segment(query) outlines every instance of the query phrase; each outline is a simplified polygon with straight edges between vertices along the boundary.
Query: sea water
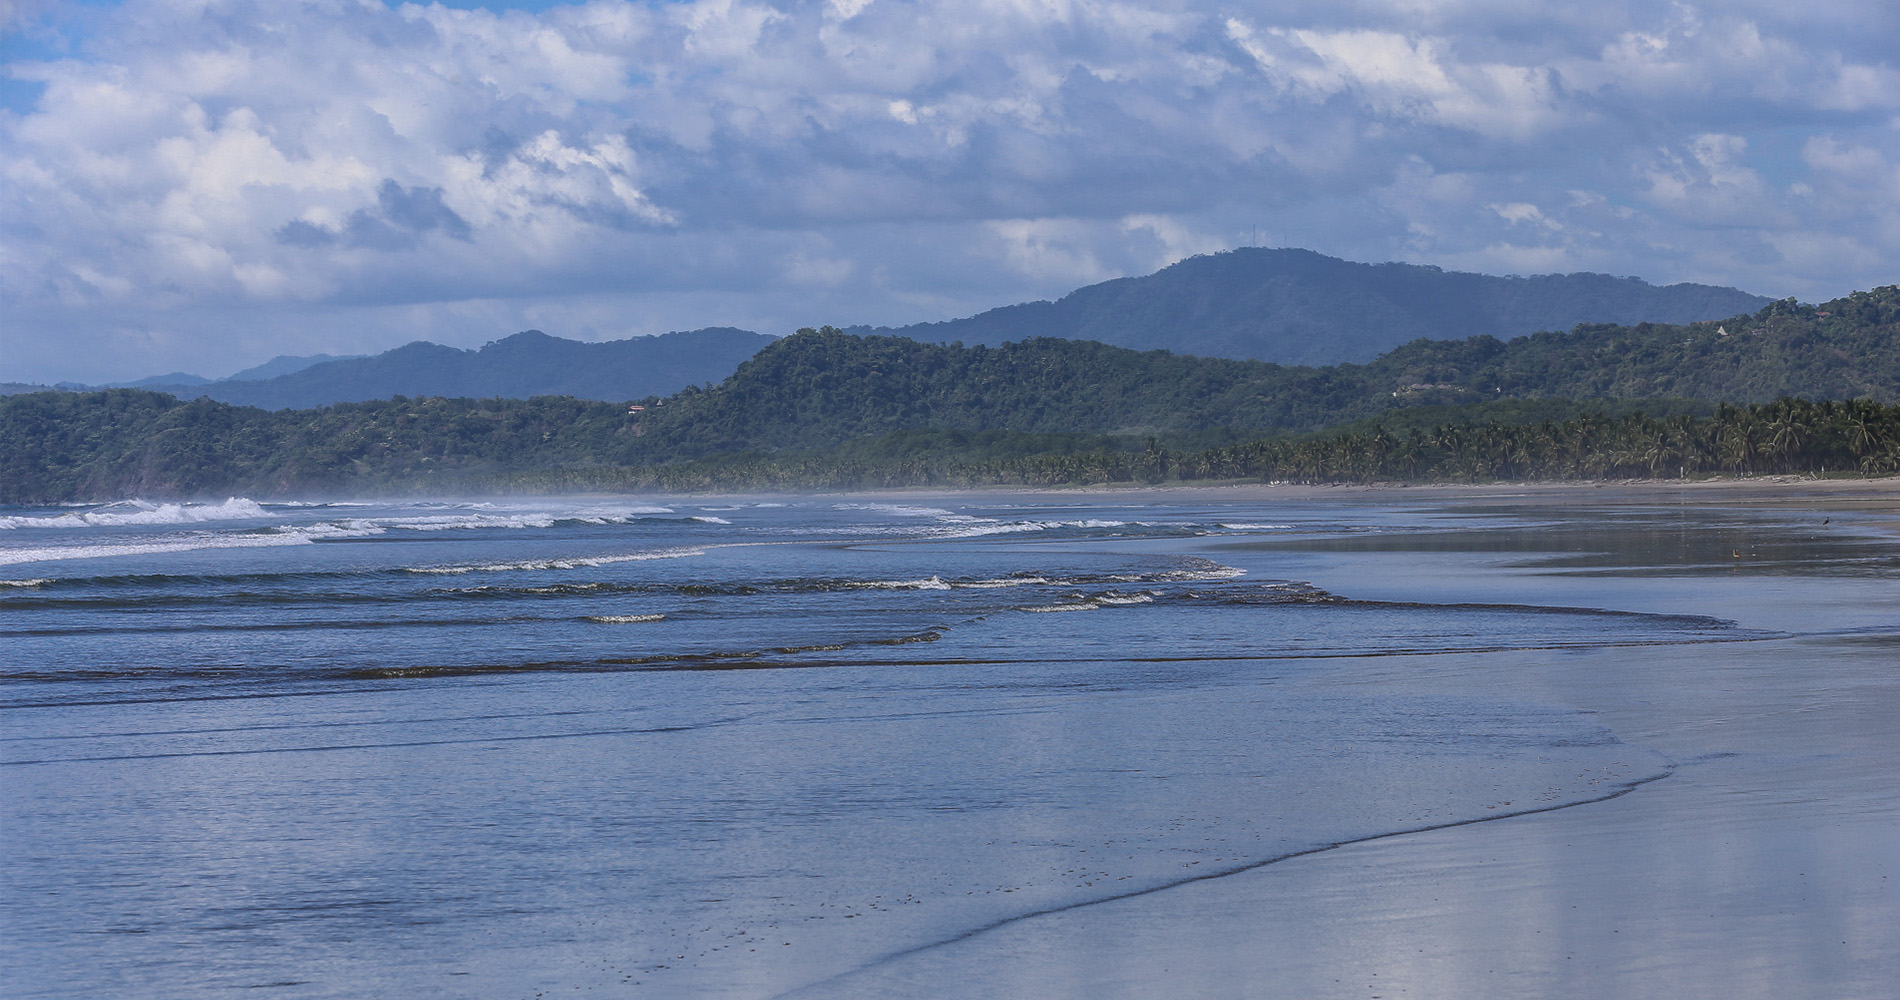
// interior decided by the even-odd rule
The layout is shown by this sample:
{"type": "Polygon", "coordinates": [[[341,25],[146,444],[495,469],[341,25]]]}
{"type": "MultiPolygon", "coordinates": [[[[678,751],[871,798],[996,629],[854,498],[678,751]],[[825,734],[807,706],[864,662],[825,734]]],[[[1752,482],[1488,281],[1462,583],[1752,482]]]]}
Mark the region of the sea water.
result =
{"type": "MultiPolygon", "coordinates": [[[[1607,801],[1670,776],[1677,761],[1563,700],[1498,689],[1445,695],[1377,682],[1382,663],[1487,662],[1607,650],[1719,650],[1785,639],[1788,632],[1695,609],[1634,611],[1545,589],[1533,597],[1365,599],[1351,578],[1314,583],[1314,552],[1381,552],[1361,568],[1368,589],[1415,551],[1522,549],[1564,568],[1725,565],[1735,518],[1629,513],[1607,533],[1537,509],[1472,511],[1421,503],[1057,494],[903,498],[820,497],[114,505],[0,510],[0,890],[0,985],[13,997],[274,995],[291,997],[620,995],[767,997],[800,990],[816,996],[898,962],[1053,915],[1151,896],[1340,846],[1607,801]],[[1604,551],[1601,538],[1647,539],[1640,551],[1604,551]]],[[[1783,554],[1843,573],[1891,573],[1892,549],[1855,544],[1783,554]]]]}

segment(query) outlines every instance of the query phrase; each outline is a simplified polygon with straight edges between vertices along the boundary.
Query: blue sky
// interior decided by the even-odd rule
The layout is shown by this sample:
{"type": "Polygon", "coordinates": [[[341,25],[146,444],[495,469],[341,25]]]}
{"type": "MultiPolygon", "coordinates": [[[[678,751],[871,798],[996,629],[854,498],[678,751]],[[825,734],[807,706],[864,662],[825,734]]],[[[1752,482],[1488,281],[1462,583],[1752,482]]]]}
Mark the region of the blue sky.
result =
{"type": "Polygon", "coordinates": [[[1814,301],[1900,279],[1900,20],[1888,0],[1536,3],[1501,0],[1345,0],[1273,3],[1196,0],[765,0],[419,5],[365,0],[0,0],[0,380],[108,380],[182,369],[216,377],[280,354],[372,352],[420,338],[469,347],[530,327],[576,339],[605,339],[725,324],[782,334],[802,325],[897,324],[965,315],[1252,241],[1494,273],[1593,271],[1715,283],[1814,301]]]}

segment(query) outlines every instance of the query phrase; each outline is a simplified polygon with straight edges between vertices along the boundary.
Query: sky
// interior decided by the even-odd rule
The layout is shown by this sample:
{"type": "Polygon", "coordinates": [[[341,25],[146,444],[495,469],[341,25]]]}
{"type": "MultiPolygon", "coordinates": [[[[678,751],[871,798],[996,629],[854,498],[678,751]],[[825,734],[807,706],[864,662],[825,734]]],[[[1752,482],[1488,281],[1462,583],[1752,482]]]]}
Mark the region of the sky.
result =
{"type": "Polygon", "coordinates": [[[1302,247],[1358,261],[1398,260],[1499,274],[1586,271],[1718,284],[1814,302],[1900,280],[1900,6],[1889,0],[1538,3],[1527,0],[1147,0],[730,0],[416,4],[375,0],[0,0],[0,380],[104,382],[182,370],[216,378],[281,354],[373,353],[418,339],[471,348],[527,328],[588,341],[726,325],[782,335],[804,325],[892,325],[953,318],[1246,244],[1302,247]]]}

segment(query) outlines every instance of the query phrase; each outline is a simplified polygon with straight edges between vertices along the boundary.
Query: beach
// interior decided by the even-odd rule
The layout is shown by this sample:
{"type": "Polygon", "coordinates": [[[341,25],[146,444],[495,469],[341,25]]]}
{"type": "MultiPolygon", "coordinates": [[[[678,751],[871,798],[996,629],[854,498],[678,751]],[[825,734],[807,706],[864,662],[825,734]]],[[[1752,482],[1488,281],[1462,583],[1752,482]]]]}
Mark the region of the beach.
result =
{"type": "MultiPolygon", "coordinates": [[[[1758,565],[1699,580],[1693,597],[1663,579],[1600,570],[1588,588],[1599,607],[1712,613],[1805,636],[1709,652],[1665,648],[1459,660],[1394,658],[1359,681],[1415,694],[1510,690],[1581,707],[1632,742],[1663,751],[1673,763],[1669,776],[1606,802],[1348,845],[1157,894],[1044,917],[827,984],[814,995],[1390,997],[1877,997],[1889,995],[1900,966],[1900,809],[1890,778],[1900,766],[1900,655],[1893,578],[1824,582],[1758,565]]],[[[1358,593],[1393,600],[1523,601],[1575,596],[1575,576],[1558,585],[1477,555],[1410,567],[1402,578],[1336,566],[1358,593]]],[[[1684,491],[1577,487],[1535,490],[1537,502],[1704,503],[1893,513],[1891,486],[1829,485],[1798,493],[1727,482],[1684,491]]],[[[1479,504],[1514,503],[1522,491],[1501,487],[1440,493],[1479,504]]],[[[1333,574],[1311,565],[1305,571],[1324,586],[1333,574]]]]}
{"type": "Polygon", "coordinates": [[[1828,481],[1671,486],[1223,487],[998,493],[135,506],[5,511],[10,660],[5,680],[0,935],[10,995],[523,996],[579,992],[628,997],[1408,996],[1878,997],[1900,973],[1899,827],[1900,554],[1893,483],[1828,481]]]}

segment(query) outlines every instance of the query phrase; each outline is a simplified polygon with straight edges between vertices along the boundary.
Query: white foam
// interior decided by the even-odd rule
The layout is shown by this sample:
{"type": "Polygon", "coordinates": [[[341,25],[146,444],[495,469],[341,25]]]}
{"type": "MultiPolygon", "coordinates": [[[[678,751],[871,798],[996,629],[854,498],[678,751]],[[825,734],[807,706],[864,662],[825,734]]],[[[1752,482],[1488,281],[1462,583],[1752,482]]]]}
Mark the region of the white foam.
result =
{"type": "Polygon", "coordinates": [[[586,620],[606,624],[625,624],[654,622],[664,620],[667,616],[663,614],[633,614],[629,615],[619,615],[585,616],[586,620]]]}
{"type": "Polygon", "coordinates": [[[960,581],[954,584],[955,587],[965,589],[997,589],[1024,586],[1049,585],[1061,585],[1066,582],[1051,579],[1039,577],[1017,577],[968,581],[960,581]]]}
{"type": "Polygon", "coordinates": [[[458,514],[360,518],[341,522],[345,526],[358,529],[374,528],[422,531],[437,531],[494,528],[515,529],[552,527],[558,519],[546,514],[493,515],[489,514],[458,514]]]}
{"type": "Polygon", "coordinates": [[[1283,530],[1292,529],[1294,525],[1284,524],[1246,523],[1223,523],[1217,525],[1223,529],[1238,530],[1283,530]]]}
{"type": "Polygon", "coordinates": [[[899,505],[875,503],[843,503],[832,505],[835,510],[865,510],[909,517],[927,517],[975,519],[964,515],[958,515],[951,511],[939,508],[907,505],[899,505]]]}
{"type": "Polygon", "coordinates": [[[1150,603],[1155,599],[1153,594],[1143,594],[1131,595],[1105,595],[1092,598],[1097,602],[1104,605],[1116,605],[1120,606],[1150,603]]]}
{"type": "Polygon", "coordinates": [[[655,552],[563,559],[526,560],[518,562],[474,565],[404,568],[407,573],[431,575],[457,575],[479,572],[497,572],[563,570],[594,567],[621,563],[690,557],[705,555],[705,548],[682,548],[655,552]]]}
{"type": "Polygon", "coordinates": [[[953,588],[953,584],[945,582],[938,576],[933,576],[925,579],[905,581],[870,581],[855,585],[867,589],[901,589],[924,590],[949,590],[953,588]]]}
{"type": "Polygon", "coordinates": [[[1034,613],[1053,613],[1095,610],[1099,609],[1100,605],[1093,602],[1078,602],[1036,607],[1024,607],[1017,610],[1034,613]]]}
{"type": "Polygon", "coordinates": [[[300,526],[279,526],[273,530],[285,534],[300,534],[313,539],[335,539],[372,537],[385,534],[387,529],[367,522],[350,522],[341,524],[324,522],[300,526]]]}
{"type": "Polygon", "coordinates": [[[0,565],[125,556],[138,556],[214,549],[257,548],[313,544],[313,538],[301,533],[271,533],[263,534],[206,535],[182,537],[138,543],[0,549],[0,565]]]}
{"type": "Polygon", "coordinates": [[[16,516],[0,517],[0,529],[110,527],[152,525],[178,525],[269,517],[262,506],[252,500],[234,497],[218,504],[155,504],[136,500],[109,504],[93,510],[48,517],[16,516]]]}
{"type": "Polygon", "coordinates": [[[674,514],[674,509],[663,506],[595,506],[577,510],[571,513],[557,513],[557,517],[566,519],[589,520],[599,519],[605,521],[618,522],[642,516],[674,514]]]}
{"type": "Polygon", "coordinates": [[[866,589],[952,590],[971,589],[1002,589],[1027,586],[1072,585],[1071,581],[1041,577],[1015,577],[990,579],[945,581],[938,574],[921,580],[879,580],[848,584],[848,586],[866,589]]]}
{"type": "Polygon", "coordinates": [[[973,538],[992,535],[1031,532],[1044,530],[1044,525],[1026,522],[1006,523],[989,522],[937,529],[927,532],[932,537],[947,539],[973,538]]]}
{"type": "Polygon", "coordinates": [[[988,519],[963,517],[959,515],[952,519],[945,519],[956,526],[937,529],[928,532],[934,537],[949,539],[982,537],[988,535],[1033,532],[1062,529],[1095,529],[1125,527],[1129,522],[1110,520],[1035,521],[1000,522],[988,519]]]}
{"type": "Polygon", "coordinates": [[[624,524],[646,516],[674,514],[674,510],[661,506],[597,506],[566,510],[555,508],[538,508],[508,511],[491,504],[466,505],[477,512],[384,515],[349,519],[338,523],[352,529],[374,528],[425,531],[549,528],[562,521],[575,521],[591,524],[624,524]]]}
{"type": "Polygon", "coordinates": [[[1233,579],[1246,575],[1246,571],[1235,567],[1218,566],[1203,570],[1175,570],[1163,572],[1155,577],[1161,580],[1176,582],[1197,582],[1233,579]]]}
{"type": "Polygon", "coordinates": [[[475,513],[378,516],[346,519],[303,526],[287,526],[278,530],[298,530],[324,534],[328,537],[366,537],[394,530],[430,532],[492,529],[512,530],[553,527],[562,520],[596,524],[621,524],[643,515],[673,513],[665,508],[635,508],[612,510],[587,510],[571,512],[537,511],[514,513],[475,513]]]}
{"type": "Polygon", "coordinates": [[[694,515],[689,518],[694,521],[713,524],[730,524],[731,522],[720,517],[704,515],[694,515]]]}
{"type": "Polygon", "coordinates": [[[0,579],[0,587],[31,588],[39,587],[52,582],[51,578],[32,578],[30,579],[0,579]]]}

